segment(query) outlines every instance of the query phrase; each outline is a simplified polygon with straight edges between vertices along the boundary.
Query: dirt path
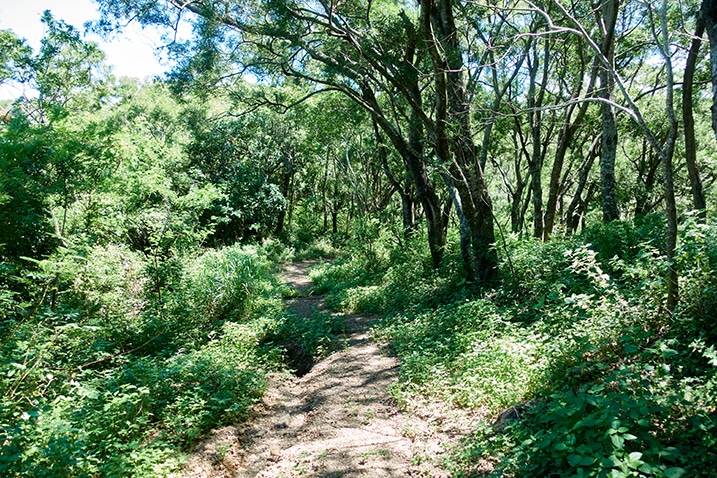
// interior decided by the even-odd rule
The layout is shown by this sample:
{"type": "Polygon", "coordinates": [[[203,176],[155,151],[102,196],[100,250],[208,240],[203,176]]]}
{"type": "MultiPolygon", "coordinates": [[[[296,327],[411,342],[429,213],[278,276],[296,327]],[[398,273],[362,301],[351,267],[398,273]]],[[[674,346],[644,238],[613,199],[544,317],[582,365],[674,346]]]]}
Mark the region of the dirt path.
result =
{"type": "MultiPolygon", "coordinates": [[[[398,477],[413,476],[446,477],[451,476],[440,467],[440,459],[448,447],[469,431],[475,417],[437,405],[412,404],[401,410],[388,390],[397,381],[398,361],[382,353],[378,345],[370,340],[368,330],[374,318],[361,315],[346,315],[344,319],[347,332],[344,349],[329,356],[301,378],[286,374],[273,375],[263,402],[255,408],[255,417],[246,424],[217,430],[196,449],[185,468],[186,477],[339,477],[398,477]]],[[[306,261],[286,265],[281,276],[302,294],[287,305],[299,316],[307,316],[323,308],[323,298],[309,294],[311,282],[305,271],[316,262],[306,261]]]]}

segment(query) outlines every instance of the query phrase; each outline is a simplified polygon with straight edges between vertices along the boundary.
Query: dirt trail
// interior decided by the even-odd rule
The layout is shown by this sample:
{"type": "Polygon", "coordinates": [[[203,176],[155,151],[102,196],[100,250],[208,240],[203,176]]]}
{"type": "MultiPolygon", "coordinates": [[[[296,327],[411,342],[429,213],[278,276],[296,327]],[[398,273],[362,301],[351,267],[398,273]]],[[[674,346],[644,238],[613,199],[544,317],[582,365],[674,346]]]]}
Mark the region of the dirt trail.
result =
{"type": "MultiPolygon", "coordinates": [[[[451,476],[440,467],[440,460],[446,449],[471,430],[475,417],[440,405],[412,404],[401,409],[388,391],[397,380],[398,360],[383,354],[378,345],[370,340],[368,331],[374,318],[362,315],[345,315],[344,320],[346,329],[345,348],[331,355],[313,367],[309,373],[300,378],[287,374],[276,374],[270,377],[269,387],[262,403],[255,407],[255,415],[247,424],[219,429],[198,446],[191,456],[182,477],[323,477],[398,477],[413,476],[446,477],[451,476]]],[[[289,302],[288,307],[298,315],[306,317],[323,308],[323,297],[310,295],[311,282],[306,273],[306,269],[317,262],[305,261],[286,265],[281,276],[302,295],[289,302]]]]}

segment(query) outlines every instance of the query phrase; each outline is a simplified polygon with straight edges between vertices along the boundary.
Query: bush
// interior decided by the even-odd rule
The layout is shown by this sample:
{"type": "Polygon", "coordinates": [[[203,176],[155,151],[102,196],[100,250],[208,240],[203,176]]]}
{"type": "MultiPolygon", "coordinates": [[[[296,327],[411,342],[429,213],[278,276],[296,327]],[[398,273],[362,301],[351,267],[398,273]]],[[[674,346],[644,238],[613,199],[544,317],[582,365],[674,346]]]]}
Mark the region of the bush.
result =
{"type": "Polygon", "coordinates": [[[710,476],[713,467],[717,418],[717,347],[713,325],[716,306],[717,228],[685,220],[676,259],[681,283],[682,301],[673,315],[663,310],[665,260],[661,252],[661,222],[649,219],[637,224],[615,222],[588,228],[583,235],[544,243],[531,239],[506,238],[506,253],[501,264],[502,285],[494,291],[480,291],[467,286],[453,270],[451,279],[427,271],[402,251],[388,254],[381,267],[368,268],[356,256],[316,270],[317,279],[339,307],[394,313],[377,325],[376,336],[391,343],[393,351],[402,359],[401,382],[396,391],[401,397],[418,394],[485,411],[486,421],[451,457],[455,476],[468,476],[483,459],[494,463],[495,476],[655,477],[710,476]],[[514,409],[516,420],[494,425],[492,418],[514,409]]]}
{"type": "Polygon", "coordinates": [[[264,391],[266,371],[280,368],[280,354],[267,347],[263,338],[282,310],[281,291],[271,274],[271,265],[260,248],[236,246],[180,259],[177,280],[163,291],[161,301],[143,286],[149,282],[144,255],[116,246],[97,246],[86,249],[64,250],[37,265],[35,276],[43,278],[40,292],[26,295],[35,302],[24,306],[16,293],[2,294],[2,317],[8,318],[0,351],[0,444],[0,474],[4,476],[165,476],[181,464],[181,453],[213,427],[242,420],[264,391]]]}

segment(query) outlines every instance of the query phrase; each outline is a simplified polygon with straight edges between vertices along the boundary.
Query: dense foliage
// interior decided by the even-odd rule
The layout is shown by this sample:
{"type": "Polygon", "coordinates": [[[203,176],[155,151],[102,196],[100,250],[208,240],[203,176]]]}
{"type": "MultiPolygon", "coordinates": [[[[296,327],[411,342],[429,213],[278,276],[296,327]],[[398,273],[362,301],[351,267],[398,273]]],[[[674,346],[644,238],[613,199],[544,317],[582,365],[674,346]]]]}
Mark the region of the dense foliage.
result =
{"type": "Polygon", "coordinates": [[[714,459],[717,388],[717,361],[711,312],[717,304],[714,292],[715,228],[686,222],[677,260],[696,264],[683,279],[687,299],[669,319],[659,305],[665,288],[660,272],[664,265],[658,243],[660,221],[635,226],[629,223],[612,223],[587,229],[580,235],[547,243],[509,237],[500,268],[506,279],[500,289],[478,292],[449,269],[436,274],[416,261],[414,254],[427,260],[425,251],[385,250],[379,261],[358,251],[311,273],[338,308],[388,314],[375,331],[378,338],[389,341],[402,362],[402,380],[395,392],[399,399],[417,394],[439,399],[457,406],[483,409],[486,419],[471,438],[454,451],[450,464],[458,477],[491,474],[498,476],[712,476],[714,459]]]}
{"type": "Polygon", "coordinates": [[[268,371],[306,366],[331,349],[336,322],[326,316],[298,324],[283,308],[282,297],[292,292],[276,281],[276,260],[290,259],[295,252],[274,241],[247,243],[275,232],[277,212],[286,210],[286,201],[277,183],[272,149],[259,143],[260,122],[280,121],[269,109],[259,112],[246,125],[220,119],[210,106],[177,102],[162,83],[82,77],[67,85],[39,73],[56,69],[43,65],[45,60],[76,67],[84,62],[93,69],[101,65],[95,46],[82,43],[76,30],[45,15],[49,34],[42,48],[59,43],[35,57],[27,47],[16,50],[29,76],[42,94],[17,100],[10,120],[0,126],[0,472],[4,476],[164,476],[180,467],[183,455],[211,428],[245,419],[264,391],[268,371]],[[220,139],[231,130],[238,137],[234,146],[220,139]],[[256,142],[249,151],[244,147],[253,137],[256,142]]]}
{"type": "Polygon", "coordinates": [[[17,81],[27,93],[0,106],[0,476],[163,476],[180,467],[183,455],[213,427],[244,420],[262,393],[267,372],[283,368],[302,373],[330,349],[340,324],[328,314],[301,321],[284,311],[281,297],[291,293],[276,281],[277,262],[311,256],[338,256],[311,273],[330,306],[385,315],[375,335],[390,342],[403,364],[398,399],[418,394],[484,412],[487,421],[450,458],[456,476],[708,476],[716,456],[717,230],[713,222],[717,111],[708,89],[717,74],[717,11],[713,2],[563,1],[469,3],[446,0],[345,2],[96,0],[102,17],[92,28],[103,33],[132,21],[164,28],[171,40],[167,50],[178,66],[165,78],[145,82],[112,76],[97,45],[83,40],[78,29],[44,13],[45,35],[37,52],[9,31],[0,31],[0,82],[17,81]],[[171,29],[192,25],[192,38],[179,42],[171,29]]]}

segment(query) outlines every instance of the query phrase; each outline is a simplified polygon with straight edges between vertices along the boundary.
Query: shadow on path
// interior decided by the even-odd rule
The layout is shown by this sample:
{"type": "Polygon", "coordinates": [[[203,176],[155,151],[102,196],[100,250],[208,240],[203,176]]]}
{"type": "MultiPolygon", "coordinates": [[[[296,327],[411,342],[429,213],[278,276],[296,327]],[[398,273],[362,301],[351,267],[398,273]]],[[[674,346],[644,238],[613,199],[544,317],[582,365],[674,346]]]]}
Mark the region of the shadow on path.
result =
{"type": "MultiPolygon", "coordinates": [[[[254,416],[247,424],[215,430],[192,454],[182,476],[193,477],[256,477],[269,478],[306,476],[313,477],[396,477],[416,476],[449,477],[449,473],[441,468],[441,459],[447,448],[469,433],[475,416],[465,413],[457,413],[440,404],[411,404],[407,411],[398,407],[397,401],[390,393],[391,387],[398,381],[398,359],[384,355],[378,345],[370,340],[369,328],[378,318],[360,314],[344,315],[346,348],[334,353],[315,365],[309,373],[300,378],[284,373],[271,375],[263,402],[254,408],[254,416]]],[[[282,277],[301,294],[286,305],[299,316],[308,317],[317,311],[325,311],[323,297],[309,295],[312,284],[305,271],[319,261],[304,261],[284,265],[282,277]]]]}

